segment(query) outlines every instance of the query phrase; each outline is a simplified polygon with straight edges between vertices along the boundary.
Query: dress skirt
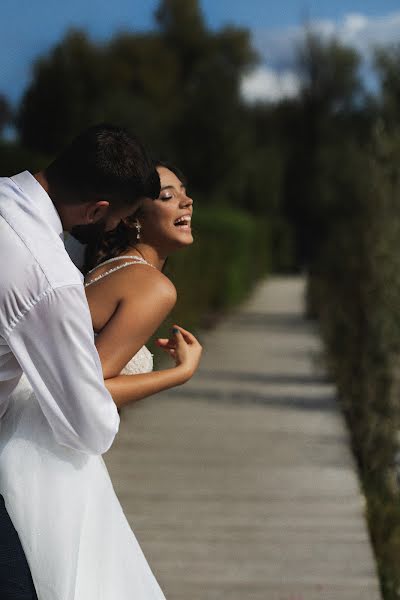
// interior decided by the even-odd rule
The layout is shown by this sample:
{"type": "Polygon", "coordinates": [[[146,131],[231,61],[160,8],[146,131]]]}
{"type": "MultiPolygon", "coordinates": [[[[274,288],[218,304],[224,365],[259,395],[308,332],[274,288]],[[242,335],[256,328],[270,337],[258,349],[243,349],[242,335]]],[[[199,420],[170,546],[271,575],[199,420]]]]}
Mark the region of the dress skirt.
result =
{"type": "Polygon", "coordinates": [[[0,493],[4,498],[7,510],[18,533],[30,568],[39,600],[166,600],[129,525],[114,491],[105,463],[100,456],[87,455],[57,444],[25,376],[24,375],[11,397],[9,406],[0,423],[0,493]]]}

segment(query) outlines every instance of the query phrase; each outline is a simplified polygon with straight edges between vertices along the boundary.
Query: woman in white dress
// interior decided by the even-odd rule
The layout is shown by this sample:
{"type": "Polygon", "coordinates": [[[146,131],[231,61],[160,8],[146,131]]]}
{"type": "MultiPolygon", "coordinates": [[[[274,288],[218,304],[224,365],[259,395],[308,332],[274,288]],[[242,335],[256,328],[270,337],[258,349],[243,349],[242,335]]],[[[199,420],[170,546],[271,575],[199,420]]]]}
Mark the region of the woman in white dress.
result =
{"type": "MultiPolygon", "coordinates": [[[[39,600],[166,600],[127,521],[114,491],[103,459],[98,456],[90,456],[57,444],[27,381],[24,376],[12,396],[9,408],[3,420],[0,453],[0,492],[4,497],[7,509],[18,533],[29,564],[39,600]]],[[[191,244],[193,240],[190,225],[193,208],[193,201],[187,196],[183,180],[178,171],[160,164],[158,168],[162,190],[157,200],[146,199],[136,215],[128,219],[91,254],[96,266],[87,273],[85,284],[106,385],[119,407],[187,381],[195,372],[201,356],[201,347],[194,336],[179,326],[175,326],[170,339],[162,339],[157,342],[176,362],[173,368],[152,372],[152,356],[144,344],[160,325],[175,304],[176,292],[172,283],[162,272],[166,258],[170,253],[191,244]]]]}

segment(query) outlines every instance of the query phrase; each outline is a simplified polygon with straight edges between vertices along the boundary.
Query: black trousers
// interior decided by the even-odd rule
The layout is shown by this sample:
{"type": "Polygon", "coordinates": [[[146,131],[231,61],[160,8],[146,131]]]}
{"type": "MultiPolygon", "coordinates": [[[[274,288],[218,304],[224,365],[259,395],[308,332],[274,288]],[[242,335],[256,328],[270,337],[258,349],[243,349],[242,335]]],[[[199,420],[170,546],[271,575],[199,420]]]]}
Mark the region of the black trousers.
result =
{"type": "Polygon", "coordinates": [[[3,497],[0,494],[0,600],[37,600],[37,597],[28,564],[20,541],[17,533],[8,514],[5,506],[3,497]]]}

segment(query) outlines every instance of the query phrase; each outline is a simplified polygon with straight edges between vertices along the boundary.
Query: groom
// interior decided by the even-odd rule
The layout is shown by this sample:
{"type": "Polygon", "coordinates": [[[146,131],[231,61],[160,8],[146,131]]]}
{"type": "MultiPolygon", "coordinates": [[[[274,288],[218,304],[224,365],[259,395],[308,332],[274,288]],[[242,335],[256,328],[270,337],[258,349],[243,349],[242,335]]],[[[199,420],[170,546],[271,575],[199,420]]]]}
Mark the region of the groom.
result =
{"type": "MultiPolygon", "coordinates": [[[[89,454],[102,454],[109,448],[118,429],[119,419],[116,407],[104,385],[101,366],[93,339],[93,330],[81,275],[69,258],[64,247],[63,232],[73,230],[76,237],[91,230],[109,230],[115,228],[122,219],[135,211],[140,200],[145,197],[157,198],[159,191],[159,178],[154,166],[139,141],[120,128],[108,125],[100,125],[88,129],[77,138],[44,170],[34,175],[26,171],[10,178],[0,178],[0,437],[1,433],[1,418],[7,409],[10,395],[24,372],[32,386],[42,410],[59,443],[89,454]]],[[[21,544],[0,495],[0,600],[34,600],[36,595],[21,544]]]]}

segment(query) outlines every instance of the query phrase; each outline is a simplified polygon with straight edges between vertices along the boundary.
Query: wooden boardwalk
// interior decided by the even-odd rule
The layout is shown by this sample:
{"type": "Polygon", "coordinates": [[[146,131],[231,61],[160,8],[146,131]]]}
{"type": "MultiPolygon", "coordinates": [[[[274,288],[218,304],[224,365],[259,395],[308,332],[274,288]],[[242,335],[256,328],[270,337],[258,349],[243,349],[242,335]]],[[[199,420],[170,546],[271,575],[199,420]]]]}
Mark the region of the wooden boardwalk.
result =
{"type": "Polygon", "coordinates": [[[116,490],[135,533],[168,600],[379,600],[381,596],[364,517],[365,502],[360,490],[344,424],[334,399],[334,391],[318,369],[319,342],[312,325],[302,317],[304,280],[297,278],[273,278],[261,284],[244,307],[204,337],[204,358],[201,370],[190,384],[146,400],[124,411],[119,436],[106,458],[116,490]]]}

